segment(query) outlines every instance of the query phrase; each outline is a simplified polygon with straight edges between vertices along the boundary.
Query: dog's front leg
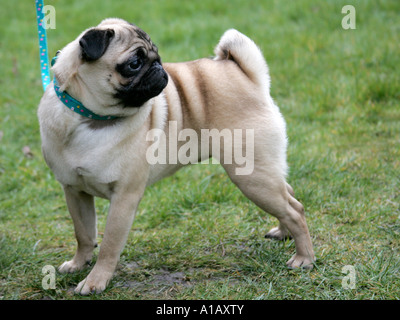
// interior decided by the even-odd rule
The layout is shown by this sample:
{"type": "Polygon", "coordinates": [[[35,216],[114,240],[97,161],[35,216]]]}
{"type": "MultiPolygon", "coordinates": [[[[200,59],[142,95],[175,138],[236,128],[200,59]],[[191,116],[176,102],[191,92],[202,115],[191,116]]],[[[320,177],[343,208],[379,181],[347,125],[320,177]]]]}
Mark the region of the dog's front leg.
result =
{"type": "Polygon", "coordinates": [[[96,247],[96,238],[97,234],[96,223],[96,216],[93,196],[90,195],[84,192],[79,192],[68,186],[64,186],[64,191],[69,212],[74,223],[74,227],[77,244],[77,250],[75,255],[72,260],[64,262],[59,268],[59,272],[64,273],[70,273],[78,271],[82,269],[91,261],[94,248],[96,247]]]}
{"type": "Polygon", "coordinates": [[[83,295],[87,295],[91,293],[99,293],[103,291],[112,277],[114,271],[119,260],[120,254],[125,244],[140,200],[143,194],[144,186],[140,192],[117,192],[112,197],[103,240],[100,246],[100,252],[96,263],[89,275],[82,281],[78,285],[74,292],[83,295]]]}

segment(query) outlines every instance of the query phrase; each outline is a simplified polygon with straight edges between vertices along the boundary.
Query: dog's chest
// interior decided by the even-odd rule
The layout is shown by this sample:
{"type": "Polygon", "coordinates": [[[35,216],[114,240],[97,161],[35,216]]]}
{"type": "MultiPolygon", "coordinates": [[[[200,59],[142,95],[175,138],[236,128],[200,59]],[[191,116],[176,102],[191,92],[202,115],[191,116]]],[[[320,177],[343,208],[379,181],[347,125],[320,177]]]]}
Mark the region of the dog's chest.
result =
{"type": "Polygon", "coordinates": [[[73,137],[67,144],[61,144],[50,140],[47,144],[43,146],[44,155],[48,164],[54,173],[58,181],[63,185],[67,185],[79,191],[83,191],[94,196],[105,198],[110,198],[112,194],[115,184],[121,177],[121,166],[120,161],[122,153],[107,140],[105,141],[98,137],[84,136],[73,137]]]}
{"type": "Polygon", "coordinates": [[[112,166],[108,155],[100,152],[88,152],[82,157],[77,158],[68,154],[64,154],[63,159],[53,169],[54,172],[58,180],[64,185],[68,185],[79,191],[83,191],[94,196],[105,198],[110,198],[115,184],[119,177],[119,173],[117,172],[116,168],[112,166]]]}

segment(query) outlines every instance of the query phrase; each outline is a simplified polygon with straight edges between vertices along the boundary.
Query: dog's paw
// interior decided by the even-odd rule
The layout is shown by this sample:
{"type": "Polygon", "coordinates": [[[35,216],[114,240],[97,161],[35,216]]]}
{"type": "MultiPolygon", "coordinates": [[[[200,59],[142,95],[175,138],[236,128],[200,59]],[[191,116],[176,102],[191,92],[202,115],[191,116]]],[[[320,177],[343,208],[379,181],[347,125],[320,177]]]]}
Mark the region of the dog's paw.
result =
{"type": "Polygon", "coordinates": [[[313,264],[315,260],[315,258],[308,257],[299,255],[300,254],[295,254],[287,263],[288,268],[292,269],[301,268],[307,269],[311,269],[313,268],[313,264]]]}
{"type": "Polygon", "coordinates": [[[265,236],[265,238],[269,238],[279,240],[284,240],[288,238],[291,238],[290,233],[285,230],[283,230],[279,227],[274,227],[276,228],[272,228],[265,236]]]}
{"type": "Polygon", "coordinates": [[[92,271],[84,280],[79,283],[75,290],[74,289],[75,294],[85,295],[94,294],[92,293],[98,294],[104,291],[112,277],[112,273],[104,272],[93,272],[93,269],[92,271]]]}
{"type": "Polygon", "coordinates": [[[72,260],[68,261],[65,261],[58,269],[59,272],[62,273],[72,273],[77,272],[83,269],[88,264],[84,263],[77,263],[76,261],[72,260]]]}

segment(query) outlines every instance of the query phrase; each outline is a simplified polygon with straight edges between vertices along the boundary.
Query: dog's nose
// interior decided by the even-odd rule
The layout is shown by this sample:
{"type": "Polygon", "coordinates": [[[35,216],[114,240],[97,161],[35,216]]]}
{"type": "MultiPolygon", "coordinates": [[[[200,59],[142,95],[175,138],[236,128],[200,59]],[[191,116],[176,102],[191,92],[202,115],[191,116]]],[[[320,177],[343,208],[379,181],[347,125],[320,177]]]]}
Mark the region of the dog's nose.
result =
{"type": "Polygon", "coordinates": [[[162,64],[161,66],[161,61],[159,60],[157,60],[153,62],[152,65],[153,68],[162,69],[163,69],[162,64]]]}

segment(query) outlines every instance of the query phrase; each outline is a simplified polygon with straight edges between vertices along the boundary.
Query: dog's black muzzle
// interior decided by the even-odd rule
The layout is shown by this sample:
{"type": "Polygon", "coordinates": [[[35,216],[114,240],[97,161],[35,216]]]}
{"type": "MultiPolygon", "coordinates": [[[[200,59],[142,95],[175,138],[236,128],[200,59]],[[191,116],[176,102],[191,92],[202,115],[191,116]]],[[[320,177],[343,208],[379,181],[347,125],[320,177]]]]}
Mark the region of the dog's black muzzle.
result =
{"type": "Polygon", "coordinates": [[[160,94],[165,87],[167,86],[168,82],[168,75],[162,66],[159,60],[155,60],[141,78],[139,82],[130,84],[119,89],[115,97],[121,100],[125,107],[139,107],[141,106],[150,99],[160,94]]]}

